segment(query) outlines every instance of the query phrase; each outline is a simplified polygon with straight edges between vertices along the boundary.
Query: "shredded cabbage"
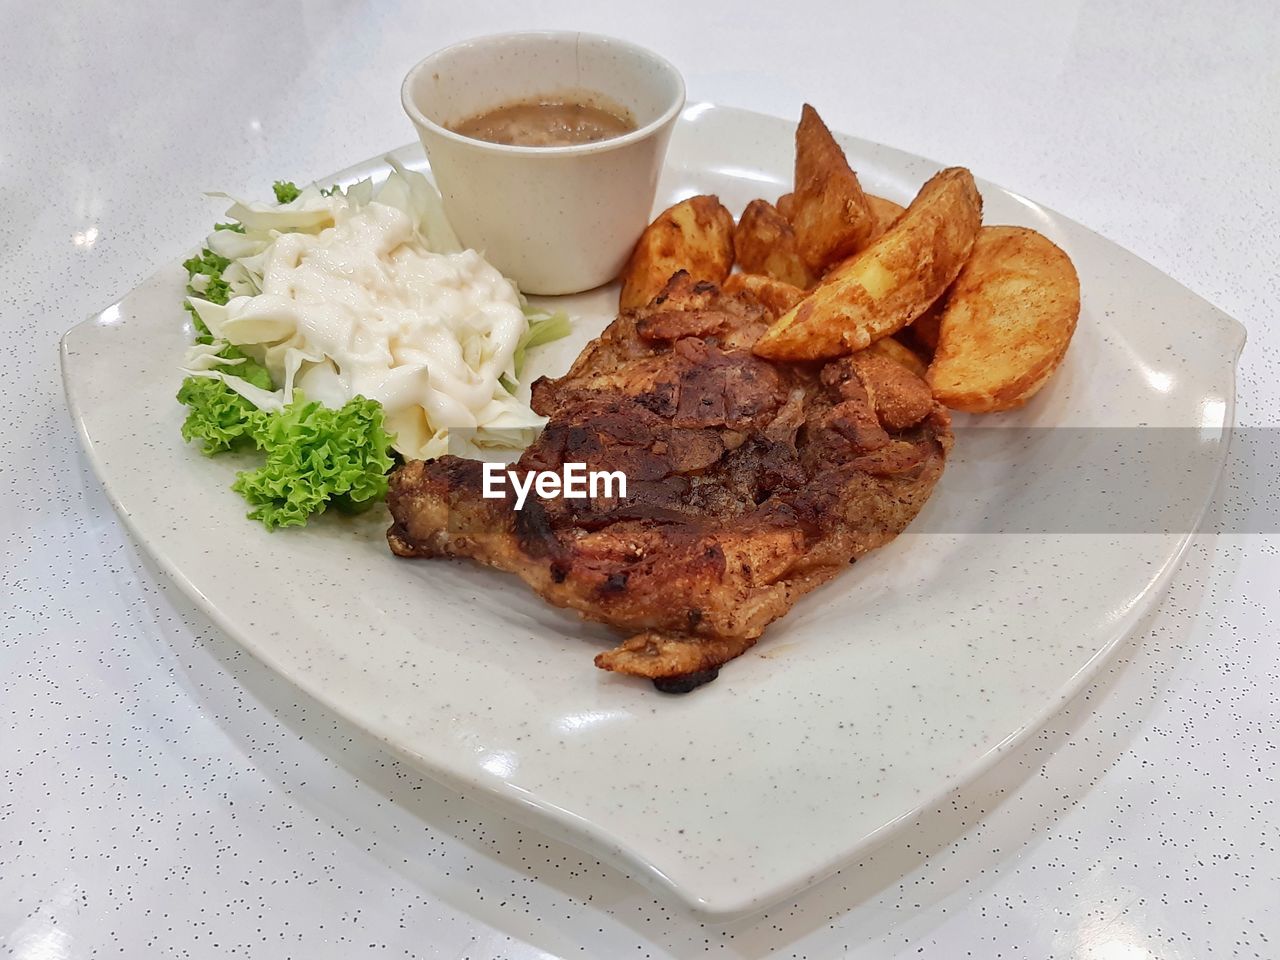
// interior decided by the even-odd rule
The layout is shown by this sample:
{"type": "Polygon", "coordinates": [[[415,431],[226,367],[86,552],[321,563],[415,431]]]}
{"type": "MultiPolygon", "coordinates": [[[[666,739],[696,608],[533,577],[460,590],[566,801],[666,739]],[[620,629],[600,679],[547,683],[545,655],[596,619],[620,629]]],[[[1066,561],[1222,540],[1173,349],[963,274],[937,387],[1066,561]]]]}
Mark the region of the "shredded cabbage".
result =
{"type": "MultiPolygon", "coordinates": [[[[258,448],[266,457],[261,468],[239,472],[232,487],[254,507],[248,516],[271,528],[300,525],[331,504],[345,510],[362,509],[384,497],[398,431],[376,399],[330,392],[326,398],[309,399],[293,387],[295,376],[322,388],[331,387],[337,372],[332,361],[312,345],[289,341],[290,327],[272,315],[246,316],[240,306],[262,295],[270,259],[280,238],[294,233],[316,238],[355,212],[376,202],[408,218],[412,241],[431,252],[464,254],[430,182],[389,159],[394,172],[377,188],[368,180],[343,188],[275,182],[276,204],[233,201],[229,222],[216,224],[201,253],[185,261],[189,293],[184,306],[191,316],[195,342],[185,355],[179,401],[189,408],[181,434],[211,456],[228,450],[258,448]]],[[[470,433],[472,446],[526,446],[542,422],[527,406],[511,399],[527,350],[568,334],[569,317],[530,307],[510,282],[503,279],[522,325],[505,347],[483,323],[463,322],[457,349],[469,364],[502,368],[494,380],[499,392],[479,404],[470,433]]],[[[416,452],[443,452],[448,426],[416,423],[399,414],[416,452]]]]}
{"type": "Polygon", "coordinates": [[[563,310],[552,313],[539,308],[530,307],[526,302],[523,308],[529,327],[519,341],[513,355],[513,377],[503,376],[501,382],[505,389],[514,394],[518,386],[518,379],[522,372],[527,350],[567,336],[572,331],[568,315],[563,310]]]}
{"type": "Polygon", "coordinates": [[[189,303],[199,341],[227,340],[267,368],[275,386],[268,391],[248,383],[231,367],[214,364],[185,368],[189,375],[219,380],[259,409],[279,411],[292,402],[295,389],[334,409],[358,394],[380,401],[397,450],[406,457],[431,458],[449,451],[450,429],[460,431],[454,449],[527,446],[545,421],[514,396],[526,350],[568,333],[568,318],[528,309],[518,290],[474,251],[463,250],[444,215],[440,197],[428,179],[388,158],[394,171],[378,186],[366,179],[346,189],[275,183],[276,204],[234,201],[227,213],[241,229],[214,230],[202,255],[186,262],[191,275],[189,303]]]}

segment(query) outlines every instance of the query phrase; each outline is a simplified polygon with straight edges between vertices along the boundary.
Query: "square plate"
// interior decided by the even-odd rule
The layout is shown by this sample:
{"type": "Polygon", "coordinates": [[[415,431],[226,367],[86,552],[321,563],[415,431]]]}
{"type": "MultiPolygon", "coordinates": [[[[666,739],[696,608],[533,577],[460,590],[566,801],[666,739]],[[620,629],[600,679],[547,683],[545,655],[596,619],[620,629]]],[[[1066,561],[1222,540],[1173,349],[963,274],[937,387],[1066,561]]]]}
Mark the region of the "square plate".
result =
{"type": "MultiPolygon", "coordinates": [[[[1072,255],[1081,276],[1084,310],[1064,369],[1028,407],[969,426],[958,417],[956,450],[932,499],[909,531],[803,601],[715,682],[685,697],[664,696],[645,683],[597,671],[590,657],[614,637],[540,601],[516,580],[463,562],[397,560],[384,544],[385,510],[354,519],[325,516],[304,529],[271,534],[244,519],[245,506],[227,487],[244,463],[232,455],[209,459],[180,441],[179,360],[192,335],[180,308],[186,274],[174,263],[65,336],[62,361],[69,403],[88,455],[118,512],[139,542],[212,619],[268,665],[432,775],[626,869],[704,913],[725,918],[761,908],[832,872],[893,828],[982,769],[1083,684],[1110,650],[1156,601],[1212,496],[1226,453],[1242,327],[1143,261],[1067,219],[982,181],[987,223],[1020,223],[1045,233],[1072,255]],[[1160,463],[1178,464],[1174,518],[1153,526],[1076,528],[1045,518],[1098,510],[1080,498],[1115,481],[1117,427],[1161,435],[1160,463]]],[[[772,198],[790,188],[793,122],[697,103],[687,107],[675,133],[659,190],[658,207],[696,193],[717,192],[735,214],[756,195],[772,198]]],[[[880,145],[839,137],[868,190],[905,203],[940,165],[880,145]]],[[[616,287],[557,300],[577,321],[574,335],[532,354],[529,375],[558,374],[615,313],[616,287]]],[[[1112,491],[1131,513],[1161,485],[1121,483],[1112,491]]],[[[372,160],[330,178],[343,183],[388,172],[384,160],[372,160]]],[[[395,153],[410,166],[426,169],[416,144],[395,153]]]]}

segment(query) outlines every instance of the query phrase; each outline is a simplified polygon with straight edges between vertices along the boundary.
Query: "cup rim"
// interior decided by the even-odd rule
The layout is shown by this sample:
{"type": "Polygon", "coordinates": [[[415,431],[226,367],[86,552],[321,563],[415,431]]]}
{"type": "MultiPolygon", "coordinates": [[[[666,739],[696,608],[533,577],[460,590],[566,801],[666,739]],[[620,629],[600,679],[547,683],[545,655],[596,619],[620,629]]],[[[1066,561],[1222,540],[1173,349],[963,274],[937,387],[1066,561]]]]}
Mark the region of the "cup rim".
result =
{"type": "Polygon", "coordinates": [[[686,88],[682,74],[673,64],[653,51],[634,43],[611,36],[580,31],[513,31],[473,37],[438,49],[421,60],[408,71],[401,85],[401,105],[412,122],[460,146],[479,151],[516,156],[541,157],[549,158],[595,154],[620,149],[653,136],[674,120],[686,103],[686,88]],[[443,56],[460,48],[510,39],[558,39],[568,37],[583,38],[617,46],[654,62],[675,80],[676,91],[671,103],[656,119],[623,135],[593,142],[560,146],[540,146],[499,144],[462,135],[427,117],[413,99],[412,89],[421,73],[433,67],[443,56]]]}

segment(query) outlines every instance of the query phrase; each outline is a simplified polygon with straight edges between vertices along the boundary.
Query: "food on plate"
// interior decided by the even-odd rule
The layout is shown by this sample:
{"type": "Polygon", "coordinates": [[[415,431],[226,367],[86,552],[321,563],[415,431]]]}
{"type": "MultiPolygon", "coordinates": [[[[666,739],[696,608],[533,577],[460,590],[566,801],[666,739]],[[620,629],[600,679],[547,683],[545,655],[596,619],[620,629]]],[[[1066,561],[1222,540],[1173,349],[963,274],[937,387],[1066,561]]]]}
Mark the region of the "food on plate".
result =
{"type": "Polygon", "coordinates": [[[738,265],[747,273],[764,275],[790,284],[803,290],[813,285],[816,278],[799,254],[796,234],[790,223],[769,203],[761,198],[750,202],[739,219],[734,235],[734,252],[738,265]]]}
{"type": "Polygon", "coordinates": [[[829,266],[864,248],[876,228],[876,220],[857,177],[831,133],[814,109],[805,103],[796,133],[795,180],[794,197],[786,205],[788,219],[795,231],[799,253],[814,275],[821,275],[829,266]]]}
{"type": "Polygon", "coordinates": [[[595,659],[603,669],[652,679],[661,690],[685,691],[714,678],[721,664],[741,654],[803,595],[847,568],[850,561],[891,540],[915,517],[940,476],[952,439],[948,413],[909,370],[878,355],[847,357],[820,365],[772,361],[751,351],[770,321],[765,308],[680,272],[646,307],[624,311],[582,353],[565,376],[534,383],[533,406],[549,424],[513,467],[519,475],[585,462],[588,470],[626,472],[627,494],[583,499],[530,497],[521,511],[514,510],[510,492],[498,499],[482,496],[483,464],[454,456],[409,461],[392,473],[388,501],[394,522],[387,535],[392,551],[403,557],[464,556],[518,575],[549,602],[616,628],[628,639],[595,659]]]}
{"type": "Polygon", "coordinates": [[[790,284],[772,277],[749,273],[732,273],[721,287],[726,294],[743,294],[765,307],[771,320],[783,315],[805,297],[805,291],[790,284]]]}
{"type": "Polygon", "coordinates": [[[941,311],[941,306],[944,301],[945,297],[935,302],[932,306],[900,333],[905,335],[921,349],[931,357],[937,349],[941,311]]]}
{"type": "MultiPolygon", "coordinates": [[[[891,200],[868,193],[864,195],[874,223],[867,237],[867,243],[883,234],[905,210],[903,206],[891,200]]],[[[795,194],[790,192],[780,196],[774,205],[778,213],[790,223],[795,212],[795,194]]]]}
{"type": "Polygon", "coordinates": [[[776,322],[754,345],[756,354],[773,359],[814,360],[829,358],[865,348],[873,341],[900,330],[925,311],[953,281],[967,259],[980,226],[982,201],[969,170],[949,167],[928,180],[906,210],[884,235],[828,273],[803,301],[776,322]]]}
{"type": "Polygon", "coordinates": [[[856,356],[866,353],[877,353],[905,367],[923,381],[928,367],[927,361],[909,347],[893,337],[885,337],[875,341],[864,351],[860,351],[856,356]]]}
{"type": "Polygon", "coordinates": [[[867,202],[875,221],[875,226],[869,239],[875,239],[884,234],[905,211],[903,206],[891,200],[870,194],[866,194],[867,202]]]}
{"type": "Polygon", "coordinates": [[[502,105],[467,118],[449,127],[455,132],[471,138],[499,144],[544,147],[553,147],[595,142],[619,136],[636,129],[636,123],[627,110],[612,104],[606,105],[597,94],[575,98],[555,97],[534,97],[502,105]]]}
{"type": "Polygon", "coordinates": [[[643,232],[623,270],[620,309],[638,308],[648,304],[665,286],[669,278],[679,270],[684,270],[696,279],[720,283],[727,277],[734,263],[734,219],[716,196],[702,195],[684,200],[663,211],[643,232]]]}
{"type": "Polygon", "coordinates": [[[217,381],[188,377],[177,398],[192,407],[182,431],[183,438],[202,440],[206,454],[251,445],[264,454],[261,467],[239,471],[231,487],[253,507],[247,517],[261,521],[268,529],[305,524],[312,514],[323,512],[330,504],[347,513],[361,511],[384,499],[387,486],[386,476],[394,462],[390,456],[392,439],[384,429],[381,407],[374,401],[357,397],[335,410],[299,396],[278,412],[258,410],[234,392],[222,389],[217,381]]]}
{"type": "Polygon", "coordinates": [[[937,348],[927,374],[935,396],[952,409],[981,413],[1017,408],[1040,390],[1060,365],[1075,330],[1080,308],[1080,286],[1072,261],[1058,246],[1037,231],[1015,226],[994,226],[981,229],[970,257],[945,298],[940,310],[937,348]]]}
{"type": "Polygon", "coordinates": [[[549,602],[621,631],[623,642],[594,658],[598,668],[652,680],[660,690],[683,693],[715,678],[721,665],[743,653],[802,596],[905,529],[930,497],[953,444],[949,408],[971,412],[1010,409],[1040,389],[1063,359],[1080,311],[1079,283],[1068,255],[1032,229],[981,226],[982,199],[968,170],[948,167],[926,182],[908,208],[866,193],[817,113],[806,105],[797,133],[796,189],[776,202],[751,201],[738,223],[714,195],[693,196],[663,211],[642,233],[623,272],[618,315],[560,378],[535,381],[528,404],[515,396],[525,350],[567,332],[567,317],[530,311],[516,287],[473,250],[461,250],[429,181],[398,166],[382,185],[364,181],[344,190],[276,184],[277,204],[237,203],[187,266],[196,340],[186,356],[180,400],[190,408],[181,433],[209,453],[255,447],[266,461],[233,483],[268,528],[300,524],[327,507],[356,510],[386,496],[392,519],[387,544],[401,557],[466,557],[517,575],[549,602]],[[478,459],[492,448],[524,449],[510,468],[478,459]],[[607,478],[603,489],[570,493],[574,477],[607,478]]]}
{"type": "Polygon", "coordinates": [[[200,254],[187,261],[190,312],[198,335],[183,364],[187,378],[178,397],[189,409],[182,436],[200,442],[207,453],[254,444],[267,455],[263,471],[242,473],[234,485],[255,507],[250,516],[271,527],[301,524],[331,503],[344,507],[376,501],[384,491],[390,448],[407,457],[435,456],[449,448],[449,430],[462,430],[475,446],[525,447],[544,421],[513,394],[521,357],[531,345],[567,332],[567,319],[528,310],[516,288],[475,251],[461,249],[443,215],[438,195],[426,177],[396,166],[380,186],[366,180],[345,189],[277,183],[275,204],[235,202],[200,254]]]}
{"type": "Polygon", "coordinates": [[[847,363],[855,372],[881,425],[887,430],[900,431],[919,423],[930,413],[936,403],[926,382],[898,360],[877,349],[873,347],[848,356],[847,363]]]}

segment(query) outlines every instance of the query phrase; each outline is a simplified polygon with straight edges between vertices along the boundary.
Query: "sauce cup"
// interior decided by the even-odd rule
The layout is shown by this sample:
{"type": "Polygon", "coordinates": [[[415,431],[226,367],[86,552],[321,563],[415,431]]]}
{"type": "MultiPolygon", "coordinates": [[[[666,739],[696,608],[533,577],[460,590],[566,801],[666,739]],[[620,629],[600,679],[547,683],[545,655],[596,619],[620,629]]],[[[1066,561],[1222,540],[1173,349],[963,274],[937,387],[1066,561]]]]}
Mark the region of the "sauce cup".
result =
{"type": "Polygon", "coordinates": [[[526,293],[548,295],[575,293],[601,285],[617,276],[650,216],[658,177],[673,127],[685,101],[684,79],[670,63],[644,48],[613,38],[576,32],[530,32],[489,36],[466,41],[431,54],[408,72],[402,87],[402,103],[424,146],[449,219],[463,244],[478,250],[526,293]],[[468,118],[509,103],[542,96],[570,99],[583,97],[626,109],[637,128],[618,137],[555,148],[497,144],[465,137],[449,128],[468,118]]]}

